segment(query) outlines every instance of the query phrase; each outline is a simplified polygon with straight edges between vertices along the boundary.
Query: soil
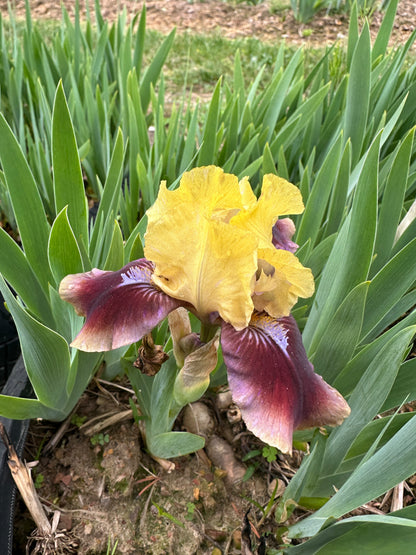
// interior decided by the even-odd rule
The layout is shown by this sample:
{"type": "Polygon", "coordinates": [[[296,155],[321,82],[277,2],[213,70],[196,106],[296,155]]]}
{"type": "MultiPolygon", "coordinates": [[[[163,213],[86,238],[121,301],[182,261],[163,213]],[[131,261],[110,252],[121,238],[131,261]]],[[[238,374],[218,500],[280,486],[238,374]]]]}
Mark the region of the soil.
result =
{"type": "MultiPolygon", "coordinates": [[[[171,461],[155,461],[146,453],[137,425],[130,414],[126,420],[101,429],[100,425],[110,413],[124,414],[129,409],[128,398],[132,396],[116,384],[96,385],[84,394],[76,411],[64,426],[69,425],[62,439],[49,452],[47,443],[59,430],[59,425],[35,421],[31,426],[25,455],[28,460],[40,460],[32,472],[38,493],[51,518],[54,511],[60,511],[59,529],[69,530],[79,544],[75,553],[86,554],[106,553],[108,545],[116,546],[119,554],[180,555],[236,554],[241,552],[241,532],[247,511],[251,511],[250,518],[254,545],[261,536],[277,529],[273,511],[262,523],[258,505],[266,506],[275,488],[279,497],[301,461],[303,454],[295,450],[291,457],[278,455],[271,463],[258,454],[245,464],[240,461],[246,455],[262,449],[260,441],[246,431],[235,406],[224,403],[224,395],[205,399],[197,404],[178,420],[178,429],[193,429],[196,414],[201,433],[206,435],[206,449],[192,455],[175,459],[173,466],[171,461]],[[251,464],[257,471],[246,480],[245,474],[251,464]],[[204,424],[207,414],[209,418],[208,426],[204,424]]],[[[24,553],[27,536],[33,529],[33,523],[22,502],[18,510],[19,524],[15,534],[15,553],[24,553]]],[[[278,547],[273,534],[266,539],[268,547],[278,547]]]]}
{"type": "MultiPolygon", "coordinates": [[[[147,12],[147,28],[167,33],[175,26],[179,32],[186,31],[204,34],[220,31],[222,35],[231,38],[252,37],[269,41],[285,41],[300,44],[319,45],[345,39],[348,33],[348,14],[340,12],[328,14],[324,11],[317,13],[313,19],[305,24],[298,23],[294,17],[289,0],[268,0],[252,5],[248,2],[226,2],[222,0],[193,1],[189,0],[147,0],[146,4],[147,12]]],[[[400,0],[391,42],[404,42],[415,28],[416,6],[414,0],[400,0]]],[[[29,0],[32,16],[36,18],[60,19],[62,3],[71,17],[75,12],[75,0],[29,0]]],[[[135,0],[100,0],[101,11],[104,18],[111,21],[117,17],[121,9],[125,8],[129,18],[141,10],[142,3],[135,0]]],[[[375,36],[382,20],[382,13],[376,10],[370,17],[371,33],[375,36]]],[[[26,3],[22,0],[14,0],[14,11],[17,16],[24,17],[26,3]]],[[[92,12],[93,1],[78,0],[82,14],[85,14],[85,6],[89,4],[92,12]]],[[[0,13],[6,16],[9,0],[0,0],[0,13]]]]}
{"type": "MultiPolygon", "coordinates": [[[[282,527],[275,522],[273,508],[265,519],[258,507],[267,505],[275,488],[280,495],[301,461],[303,453],[295,451],[292,457],[279,455],[270,462],[259,454],[244,463],[242,459],[253,451],[261,452],[263,445],[247,431],[235,415],[235,407],[218,407],[214,398],[203,399],[215,423],[209,441],[210,449],[174,461],[174,470],[152,459],[145,450],[138,427],[132,416],[111,426],[92,432],[91,426],[103,421],[108,413],[128,411],[130,394],[116,385],[96,385],[84,394],[61,439],[48,451],[45,446],[58,430],[60,425],[35,421],[30,429],[25,456],[28,461],[40,460],[33,473],[39,495],[51,518],[54,511],[60,512],[59,528],[68,530],[77,538],[79,555],[107,553],[107,547],[117,545],[115,553],[126,554],[216,555],[242,553],[242,546],[248,554],[246,515],[249,510],[253,552],[263,536],[268,547],[278,547],[275,539],[282,527]],[[245,470],[256,470],[249,479],[241,481],[245,470]]],[[[218,0],[195,2],[184,0],[147,1],[147,28],[167,32],[175,26],[179,32],[220,33],[230,38],[253,37],[268,41],[285,41],[313,45],[346,39],[349,19],[345,14],[319,14],[307,25],[296,22],[289,8],[273,14],[268,1],[255,5],[226,3],[218,0]]],[[[416,6],[414,0],[400,0],[392,42],[404,42],[415,28],[416,6]]],[[[17,512],[19,525],[15,533],[15,554],[24,553],[27,537],[33,529],[33,522],[21,502],[17,512]]],[[[59,19],[61,15],[61,0],[29,1],[33,18],[59,19]]],[[[124,6],[130,16],[141,9],[141,2],[101,0],[102,16],[112,21],[124,6]]],[[[381,22],[381,13],[375,12],[371,18],[371,30],[374,37],[381,22]]],[[[24,1],[16,1],[15,13],[24,17],[24,1]]],[[[74,12],[75,0],[63,2],[71,17],[74,12]]],[[[7,16],[7,0],[0,0],[0,13],[7,16]]],[[[378,504],[385,512],[390,504],[381,499],[378,504]]],[[[365,508],[371,512],[379,511],[376,504],[365,508]]],[[[183,418],[178,420],[178,430],[183,426],[183,418]]],[[[85,3],[80,1],[83,14],[85,3]]]]}

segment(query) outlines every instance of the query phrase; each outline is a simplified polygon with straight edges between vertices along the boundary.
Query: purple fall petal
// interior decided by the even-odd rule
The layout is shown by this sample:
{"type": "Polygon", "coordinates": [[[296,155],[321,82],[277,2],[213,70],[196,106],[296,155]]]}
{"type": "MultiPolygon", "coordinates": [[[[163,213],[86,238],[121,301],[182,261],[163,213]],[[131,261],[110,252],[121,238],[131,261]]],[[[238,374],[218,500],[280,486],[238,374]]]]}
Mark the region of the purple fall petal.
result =
{"type": "Polygon", "coordinates": [[[74,305],[77,313],[86,316],[86,321],[80,332],[71,345],[85,351],[108,351],[137,341],[149,332],[173,310],[182,305],[181,301],[171,298],[154,286],[151,280],[153,269],[153,264],[144,258],[130,263],[120,270],[115,272],[105,271],[94,269],[90,272],[66,276],[61,282],[59,291],[62,298],[74,305]]]}
{"type": "Polygon", "coordinates": [[[295,232],[295,226],[293,222],[290,218],[283,218],[285,219],[277,220],[272,229],[273,234],[272,238],[272,242],[275,248],[289,251],[295,253],[299,246],[294,242],[291,239],[295,232]]]}
{"type": "Polygon", "coordinates": [[[221,342],[224,361],[227,367],[229,383],[234,402],[238,405],[248,428],[261,439],[285,452],[291,452],[293,431],[297,429],[325,425],[339,425],[350,412],[348,405],[341,395],[314,372],[312,364],[308,360],[296,322],[292,316],[275,319],[264,313],[254,313],[248,328],[237,332],[230,324],[222,324],[221,342]]]}

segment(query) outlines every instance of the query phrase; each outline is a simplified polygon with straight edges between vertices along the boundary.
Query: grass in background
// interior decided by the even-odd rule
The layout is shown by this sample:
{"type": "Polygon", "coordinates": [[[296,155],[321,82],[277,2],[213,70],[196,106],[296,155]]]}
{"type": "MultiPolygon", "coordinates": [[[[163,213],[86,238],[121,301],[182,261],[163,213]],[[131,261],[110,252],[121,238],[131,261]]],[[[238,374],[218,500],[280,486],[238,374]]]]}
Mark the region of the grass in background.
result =
{"type": "MultiPolygon", "coordinates": [[[[274,66],[282,40],[272,43],[249,37],[235,39],[225,38],[218,33],[208,35],[189,33],[180,33],[176,34],[171,51],[164,66],[165,90],[175,98],[181,96],[185,90],[193,91],[196,95],[200,94],[203,99],[206,94],[210,99],[214,87],[221,76],[226,84],[232,81],[233,77],[236,54],[238,50],[244,70],[244,84],[247,88],[257,77],[260,69],[264,66],[264,70],[261,83],[269,82],[274,70],[274,66]]],[[[345,50],[339,42],[332,49],[329,62],[330,77],[333,82],[338,82],[345,71],[346,65],[345,50]]],[[[328,47],[307,47],[303,48],[305,53],[305,76],[309,73],[327,51],[328,47]]],[[[145,58],[151,58],[152,54],[162,43],[165,37],[162,33],[148,29],[145,44],[145,58]]],[[[287,44],[285,51],[285,66],[297,50],[299,46],[287,44]]]]}
{"type": "MultiPolygon", "coordinates": [[[[262,83],[268,82],[272,76],[277,54],[282,41],[266,42],[256,38],[225,38],[219,30],[211,34],[196,34],[192,32],[177,32],[167,60],[164,66],[164,75],[167,100],[181,99],[184,91],[191,91],[196,95],[209,101],[214,87],[221,76],[226,83],[233,78],[235,54],[239,51],[244,74],[246,88],[256,79],[260,68],[264,67],[262,83]]],[[[338,43],[333,49],[330,60],[331,80],[338,82],[345,70],[346,56],[342,44],[338,43]]],[[[159,31],[147,29],[144,47],[144,64],[150,63],[154,54],[167,36],[159,31]]],[[[61,32],[61,22],[47,19],[38,19],[36,25],[47,45],[52,46],[57,34],[61,32]]],[[[309,73],[326,52],[327,48],[314,46],[305,46],[305,75],[309,73]]],[[[12,25],[8,18],[3,18],[3,22],[5,38],[11,40],[15,31],[19,35],[23,33],[26,21],[17,18],[12,25]]],[[[285,66],[299,46],[287,44],[285,52],[285,66]]],[[[279,10],[287,9],[289,4],[279,3],[279,10]]]]}
{"type": "MultiPolygon", "coordinates": [[[[172,186],[186,168],[213,163],[241,177],[248,174],[256,186],[264,174],[277,172],[300,187],[306,210],[297,220],[298,257],[314,271],[317,293],[293,311],[303,330],[303,342],[318,372],[348,398],[353,412],[345,424],[327,434],[307,432],[296,439],[311,442],[311,449],[275,510],[276,525],[286,526],[287,517],[297,506],[322,508],[290,528],[290,538],[314,537],[310,543],[293,546],[292,553],[322,552],[335,538],[344,545],[378,543],[372,552],[379,552],[392,528],[400,540],[404,528],[416,538],[416,504],[398,514],[365,516],[360,520],[347,519],[326,528],[330,518],[339,517],[372,500],[416,472],[416,421],[410,412],[373,420],[376,415],[416,399],[415,358],[406,360],[416,329],[416,238],[416,219],[403,233],[402,218],[414,201],[416,186],[416,145],[414,141],[416,114],[416,64],[405,61],[416,34],[395,51],[387,49],[398,1],[391,3],[374,46],[366,23],[360,34],[356,7],[351,22],[347,50],[295,50],[250,39],[229,40],[218,36],[180,35],[163,50],[164,36],[149,32],[143,59],[140,39],[132,59],[132,29],[125,36],[123,20],[110,33],[101,20],[101,50],[91,28],[85,39],[78,26],[66,20],[60,42],[48,36],[58,51],[43,51],[40,61],[33,56],[43,37],[28,34],[24,46],[3,42],[2,111],[7,107],[12,127],[0,116],[0,196],[8,201],[22,241],[23,250],[0,228],[0,271],[23,302],[17,302],[2,279],[0,287],[17,324],[26,366],[38,399],[1,398],[0,408],[7,417],[62,419],[70,412],[101,360],[95,353],[71,353],[67,344],[78,332],[82,321],[58,297],[57,286],[64,275],[96,267],[111,271],[144,254],[141,240],[147,223],[143,213],[155,200],[161,178],[172,186]],[[198,96],[213,92],[202,111],[173,109],[168,95],[193,89],[198,96]],[[97,218],[89,225],[85,199],[85,176],[100,201],[97,218]],[[148,138],[148,125],[155,127],[153,141],[148,138]],[[86,51],[85,59],[73,54],[86,51]]],[[[149,396],[153,422],[161,422],[158,399],[163,374],[158,373],[149,396]]],[[[106,375],[114,377],[120,370],[121,351],[106,354],[106,375]]],[[[389,551],[407,553],[397,545],[389,551]]]]}

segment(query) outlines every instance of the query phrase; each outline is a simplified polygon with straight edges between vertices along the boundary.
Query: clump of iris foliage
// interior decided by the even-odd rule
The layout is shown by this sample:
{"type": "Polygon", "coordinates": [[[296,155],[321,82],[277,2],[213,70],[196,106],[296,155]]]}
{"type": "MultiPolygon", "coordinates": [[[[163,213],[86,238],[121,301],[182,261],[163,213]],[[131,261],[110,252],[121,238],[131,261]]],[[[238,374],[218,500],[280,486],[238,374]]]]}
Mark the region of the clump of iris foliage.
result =
{"type": "MultiPolygon", "coordinates": [[[[112,25],[102,19],[97,2],[94,22],[71,22],[66,13],[52,44],[47,44],[28,13],[24,33],[6,41],[3,23],[0,27],[1,58],[0,175],[0,206],[9,225],[18,235],[20,245],[2,228],[0,232],[0,289],[17,326],[27,372],[36,396],[32,400],[0,396],[0,413],[10,418],[65,419],[104,360],[107,379],[126,369],[136,390],[151,452],[161,457],[172,457],[201,447],[201,438],[171,430],[175,370],[172,356],[155,377],[142,376],[131,367],[138,345],[105,353],[83,352],[68,346],[84,322],[58,295],[59,282],[67,275],[92,269],[115,270],[143,255],[143,239],[147,224],[144,213],[155,201],[162,178],[174,189],[185,169],[214,164],[241,178],[248,176],[257,193],[264,174],[275,173],[300,187],[306,210],[295,218],[299,260],[314,271],[316,294],[299,302],[292,312],[302,330],[304,346],[317,372],[347,399],[352,413],[339,428],[295,433],[295,439],[309,442],[310,451],[279,502],[275,520],[282,524],[297,505],[319,509],[288,529],[289,538],[310,538],[306,543],[286,547],[288,553],[334,552],[343,548],[408,553],[416,537],[416,513],[414,505],[392,514],[336,519],[382,494],[416,472],[416,422],[412,412],[400,412],[396,408],[416,398],[416,364],[410,353],[416,325],[416,221],[413,216],[416,184],[414,129],[416,121],[416,66],[409,55],[416,33],[403,45],[389,50],[388,45],[398,0],[390,2],[376,41],[371,45],[367,22],[359,29],[356,6],[352,7],[344,76],[335,82],[330,80],[332,48],[325,52],[313,68],[305,71],[305,54],[301,48],[286,61],[284,44],[276,49],[274,70],[260,90],[263,69],[248,87],[238,54],[231,82],[218,81],[201,124],[198,111],[184,101],[165,115],[166,88],[161,71],[174,39],[169,35],[150,61],[144,65],[145,9],[127,26],[123,15],[112,25]],[[99,201],[97,216],[89,220],[87,192],[99,201]],[[154,126],[154,140],[149,140],[148,125],[154,126]]],[[[172,345],[166,321],[154,333],[154,341],[169,351],[172,345]]],[[[217,385],[225,378],[221,359],[210,380],[217,385]]]]}
{"type": "Polygon", "coordinates": [[[318,12],[327,11],[345,12],[350,13],[352,9],[358,9],[358,14],[366,16],[370,15],[377,9],[382,9],[388,2],[373,0],[359,0],[355,2],[351,0],[290,0],[290,6],[293,12],[295,19],[301,23],[305,23],[311,20],[318,12]]]}

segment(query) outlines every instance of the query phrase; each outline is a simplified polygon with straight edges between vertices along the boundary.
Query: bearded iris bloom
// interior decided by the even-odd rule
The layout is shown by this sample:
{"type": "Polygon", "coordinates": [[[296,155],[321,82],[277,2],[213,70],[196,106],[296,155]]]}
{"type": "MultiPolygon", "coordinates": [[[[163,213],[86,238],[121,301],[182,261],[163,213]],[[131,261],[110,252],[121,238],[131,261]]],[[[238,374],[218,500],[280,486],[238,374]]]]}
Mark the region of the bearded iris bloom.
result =
{"type": "Polygon", "coordinates": [[[195,168],[184,174],[178,188],[171,192],[162,181],[157,201],[147,212],[148,222],[143,259],[131,262],[117,272],[97,270],[68,276],[61,282],[60,293],[63,299],[73,304],[79,314],[86,316],[85,324],[71,345],[84,351],[107,351],[138,341],[178,307],[185,307],[201,320],[200,341],[208,342],[219,328],[222,352],[234,401],[239,407],[248,428],[261,439],[285,452],[291,452],[293,430],[322,425],[339,425],[349,413],[349,407],[340,394],[315,373],[305,353],[300,332],[290,311],[300,297],[310,297],[315,290],[311,270],[302,266],[294,253],[297,246],[291,239],[294,232],[293,222],[284,216],[301,213],[304,208],[300,192],[295,186],[274,175],[264,175],[260,198],[256,198],[246,177],[241,181],[216,166],[195,168]]]}

